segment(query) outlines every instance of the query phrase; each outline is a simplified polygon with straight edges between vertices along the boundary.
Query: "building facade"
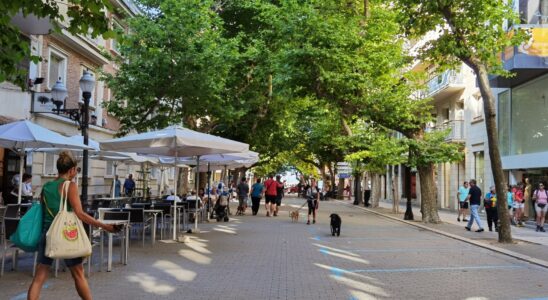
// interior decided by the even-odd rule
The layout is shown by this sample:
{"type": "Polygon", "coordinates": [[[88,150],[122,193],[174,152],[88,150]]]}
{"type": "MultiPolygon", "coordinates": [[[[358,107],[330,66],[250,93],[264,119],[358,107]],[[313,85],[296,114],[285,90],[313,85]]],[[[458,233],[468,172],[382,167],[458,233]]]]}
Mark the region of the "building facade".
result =
{"type": "MultiPolygon", "coordinates": [[[[18,87],[6,82],[0,84],[0,123],[6,123],[17,120],[26,119],[66,136],[80,135],[79,125],[67,115],[47,113],[53,107],[40,102],[40,95],[47,95],[58,79],[63,83],[69,92],[63,108],[79,108],[82,93],[79,87],[79,80],[85,71],[90,72],[95,77],[96,83],[90,103],[89,138],[99,141],[114,138],[118,128],[118,123],[102,106],[103,102],[111,100],[114,93],[100,79],[100,72],[116,73],[116,65],[108,56],[119,57],[118,45],[115,40],[106,40],[99,36],[94,38],[89,35],[74,35],[63,29],[61,31],[46,35],[26,35],[33,55],[41,56],[41,61],[37,63],[23,62],[21,67],[29,69],[29,83],[37,82],[37,78],[44,79],[41,83],[29,84],[29,91],[23,91],[18,87]]],[[[56,175],[55,162],[58,155],[51,153],[36,153],[27,154],[25,165],[26,172],[33,175],[32,183],[38,194],[42,185],[56,175]]],[[[88,173],[89,195],[101,195],[110,194],[114,176],[114,162],[90,160],[88,173]]],[[[5,149],[0,149],[0,191],[7,194],[11,188],[11,178],[19,171],[19,162],[15,154],[5,149]]],[[[106,16],[113,29],[125,30],[124,16],[134,16],[140,12],[130,0],[111,0],[115,12],[107,12],[106,16]]],[[[117,171],[122,183],[127,174],[132,173],[137,180],[144,176],[140,166],[119,164],[117,171]]],[[[147,168],[148,178],[152,180],[148,184],[153,194],[157,193],[160,176],[160,168],[147,168]]],[[[173,180],[173,170],[166,172],[169,179],[173,180]]]]}
{"type": "Polygon", "coordinates": [[[514,26],[528,29],[531,34],[530,40],[518,47],[507,48],[502,55],[505,69],[515,74],[512,78],[495,77],[491,79],[492,86],[496,88],[499,145],[501,153],[503,168],[508,178],[509,183],[513,184],[529,178],[535,187],[541,181],[548,182],[548,99],[548,50],[545,45],[548,31],[548,0],[522,1],[514,2],[515,10],[520,13],[521,24],[514,26]]]}

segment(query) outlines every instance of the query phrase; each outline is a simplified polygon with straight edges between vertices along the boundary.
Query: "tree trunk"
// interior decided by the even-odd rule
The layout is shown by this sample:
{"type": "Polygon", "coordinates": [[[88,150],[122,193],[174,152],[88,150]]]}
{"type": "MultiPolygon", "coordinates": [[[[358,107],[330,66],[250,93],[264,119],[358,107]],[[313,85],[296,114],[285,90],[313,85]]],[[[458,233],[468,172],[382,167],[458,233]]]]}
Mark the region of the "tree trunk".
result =
{"type": "Polygon", "coordinates": [[[434,164],[429,164],[423,165],[417,167],[420,179],[421,203],[422,222],[426,223],[432,223],[436,224],[440,223],[440,221],[437,209],[437,189],[434,176],[434,164]]]}
{"type": "Polygon", "coordinates": [[[344,178],[339,178],[339,180],[337,192],[337,199],[342,200],[344,200],[344,188],[345,190],[344,182],[345,182],[344,178]]]}
{"type": "Polygon", "coordinates": [[[355,175],[354,184],[354,205],[359,205],[363,203],[362,199],[363,197],[363,193],[361,187],[361,175],[360,173],[356,173],[355,175]]]}
{"type": "Polygon", "coordinates": [[[392,209],[395,214],[399,213],[399,209],[400,199],[398,184],[398,174],[396,174],[395,170],[396,166],[391,166],[392,171],[392,175],[391,177],[392,181],[391,185],[392,187],[393,207],[392,209]]]}
{"type": "Polygon", "coordinates": [[[371,191],[372,189],[371,202],[371,206],[374,208],[378,207],[381,194],[381,184],[380,175],[376,173],[375,173],[373,174],[372,175],[372,184],[371,191]]]}
{"type": "MultiPolygon", "coordinates": [[[[491,163],[491,168],[494,178],[497,196],[498,195],[506,195],[505,181],[499,149],[496,122],[495,99],[489,84],[488,74],[485,66],[478,63],[475,67],[471,67],[475,70],[478,79],[480,91],[484,102],[484,115],[488,140],[489,151],[489,155],[491,163]]],[[[500,243],[512,243],[512,239],[509,215],[507,207],[507,201],[506,197],[498,196],[497,207],[500,225],[498,235],[500,243]]]]}
{"type": "Polygon", "coordinates": [[[189,181],[189,170],[186,166],[185,168],[179,168],[179,172],[182,176],[179,177],[179,181],[181,185],[183,194],[186,195],[189,191],[188,185],[189,181]]]}
{"type": "Polygon", "coordinates": [[[333,162],[329,162],[328,165],[328,169],[330,176],[331,186],[330,184],[331,189],[336,186],[336,182],[334,170],[332,163],[333,162]]]}
{"type": "Polygon", "coordinates": [[[199,185],[199,189],[205,189],[207,186],[207,172],[199,172],[199,176],[200,180],[199,185]]]}
{"type": "Polygon", "coordinates": [[[363,3],[364,11],[364,15],[368,20],[370,16],[369,1],[369,0],[364,0],[363,3]]]}

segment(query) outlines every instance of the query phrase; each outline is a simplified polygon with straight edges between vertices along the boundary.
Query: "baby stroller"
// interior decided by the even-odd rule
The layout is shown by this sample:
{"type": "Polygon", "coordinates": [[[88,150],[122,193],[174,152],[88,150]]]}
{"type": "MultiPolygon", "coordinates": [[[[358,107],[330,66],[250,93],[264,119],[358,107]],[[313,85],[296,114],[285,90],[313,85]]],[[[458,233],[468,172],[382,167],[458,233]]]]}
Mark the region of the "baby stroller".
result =
{"type": "Polygon", "coordinates": [[[225,223],[229,221],[228,212],[228,204],[229,194],[225,192],[223,192],[218,198],[214,206],[214,208],[211,214],[211,219],[216,219],[219,223],[222,219],[225,223]]]}

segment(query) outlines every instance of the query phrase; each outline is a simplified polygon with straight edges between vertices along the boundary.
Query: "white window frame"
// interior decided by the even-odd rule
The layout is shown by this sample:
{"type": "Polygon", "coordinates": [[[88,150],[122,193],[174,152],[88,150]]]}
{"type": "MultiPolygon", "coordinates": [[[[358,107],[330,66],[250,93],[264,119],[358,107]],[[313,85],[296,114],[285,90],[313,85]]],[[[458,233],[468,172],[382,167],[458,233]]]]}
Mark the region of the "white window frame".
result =
{"type": "Polygon", "coordinates": [[[114,177],[114,161],[112,161],[108,160],[107,162],[106,160],[105,173],[105,178],[110,178],[114,177]]]}
{"type": "Polygon", "coordinates": [[[68,90],[67,83],[67,77],[68,59],[68,55],[67,55],[61,51],[51,47],[48,48],[48,70],[47,68],[48,76],[48,80],[47,84],[49,90],[53,86],[58,79],[59,78],[54,79],[50,78],[51,59],[52,55],[57,57],[63,59],[64,62],[62,68],[63,73],[62,71],[61,81],[67,88],[68,90]]]}
{"type": "Polygon", "coordinates": [[[56,166],[56,162],[58,158],[58,155],[53,153],[44,153],[43,162],[43,175],[47,177],[53,177],[57,175],[56,166]],[[48,157],[53,159],[51,171],[46,169],[48,157]]]}
{"type": "Polygon", "coordinates": [[[471,98],[473,105],[473,110],[472,121],[477,121],[482,120],[484,119],[483,102],[482,96],[476,94],[471,96],[471,98]]]}
{"type": "MultiPolygon", "coordinates": [[[[113,18],[112,21],[112,29],[115,30],[120,29],[125,32],[125,28],[117,19],[113,18]]],[[[117,42],[116,39],[112,38],[111,40],[110,38],[110,49],[115,52],[115,53],[120,54],[118,47],[115,47],[115,44],[118,44],[118,40],[117,42]]]]}

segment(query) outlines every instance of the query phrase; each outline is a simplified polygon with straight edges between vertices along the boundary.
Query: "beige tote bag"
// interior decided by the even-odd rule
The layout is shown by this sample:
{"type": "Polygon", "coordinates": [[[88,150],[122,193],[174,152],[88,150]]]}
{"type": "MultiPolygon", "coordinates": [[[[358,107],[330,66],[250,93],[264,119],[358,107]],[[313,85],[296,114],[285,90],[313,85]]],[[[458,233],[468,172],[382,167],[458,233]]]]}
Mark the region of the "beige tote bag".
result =
{"type": "Polygon", "coordinates": [[[84,257],[91,255],[92,251],[91,244],[83,226],[82,221],[78,218],[74,212],[67,211],[67,207],[68,189],[71,181],[65,181],[62,187],[60,207],[59,211],[55,217],[46,235],[46,243],[45,256],[55,259],[66,259],[84,257]]]}

